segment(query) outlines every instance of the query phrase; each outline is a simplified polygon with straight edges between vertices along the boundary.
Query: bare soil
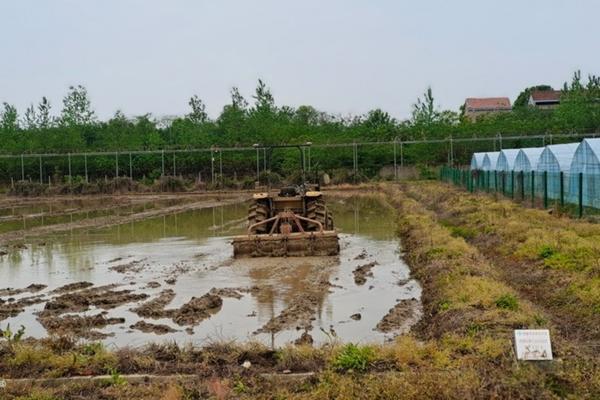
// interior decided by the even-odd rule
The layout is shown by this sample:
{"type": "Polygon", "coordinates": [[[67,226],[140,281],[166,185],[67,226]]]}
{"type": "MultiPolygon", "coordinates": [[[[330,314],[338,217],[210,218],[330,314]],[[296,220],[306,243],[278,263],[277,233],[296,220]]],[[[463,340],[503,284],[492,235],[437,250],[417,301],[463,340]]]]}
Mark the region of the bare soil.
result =
{"type": "Polygon", "coordinates": [[[63,335],[69,335],[75,337],[79,337],[91,340],[99,340],[111,336],[95,330],[103,328],[109,325],[121,324],[125,322],[125,318],[106,318],[103,312],[98,314],[86,316],[74,315],[60,316],[47,315],[41,316],[38,320],[50,334],[63,335]]]}
{"type": "Polygon", "coordinates": [[[39,315],[43,317],[50,315],[58,315],[69,312],[81,312],[89,310],[90,306],[93,306],[104,309],[110,309],[121,305],[146,299],[150,295],[143,293],[134,293],[130,290],[112,290],[118,285],[108,285],[98,287],[90,288],[75,292],[69,292],[55,297],[46,303],[44,310],[39,315]]]}
{"type": "Polygon", "coordinates": [[[12,288],[8,288],[0,289],[0,295],[1,297],[18,295],[26,292],[33,293],[39,292],[47,287],[47,285],[41,284],[31,284],[25,288],[17,289],[12,288]]]}
{"type": "Polygon", "coordinates": [[[363,285],[367,282],[367,277],[373,277],[372,268],[378,264],[376,261],[356,267],[356,268],[353,272],[354,276],[354,280],[357,285],[363,285]]]}
{"type": "Polygon", "coordinates": [[[415,312],[418,305],[418,300],[413,298],[407,300],[403,300],[399,302],[392,308],[389,311],[376,326],[375,330],[386,333],[397,330],[405,326],[408,321],[416,317],[415,312]]]}
{"type": "Polygon", "coordinates": [[[169,313],[172,317],[173,321],[179,325],[196,325],[205,319],[218,312],[222,306],[223,302],[221,297],[210,293],[208,293],[198,298],[193,297],[190,301],[178,309],[169,311],[169,313]]]}
{"type": "Polygon", "coordinates": [[[176,330],[166,325],[162,324],[155,324],[146,322],[142,320],[130,326],[131,329],[135,329],[145,333],[154,333],[160,335],[169,333],[176,332],[176,330]]]}
{"type": "Polygon", "coordinates": [[[44,295],[36,295],[34,296],[24,297],[20,299],[16,300],[12,298],[5,300],[0,299],[0,321],[8,318],[17,316],[24,311],[25,307],[44,302],[44,295]]]}
{"type": "Polygon", "coordinates": [[[165,308],[175,297],[175,292],[171,289],[166,289],[161,292],[157,297],[151,300],[146,302],[135,308],[130,310],[135,313],[141,317],[157,319],[163,318],[167,317],[167,312],[165,308]]]}

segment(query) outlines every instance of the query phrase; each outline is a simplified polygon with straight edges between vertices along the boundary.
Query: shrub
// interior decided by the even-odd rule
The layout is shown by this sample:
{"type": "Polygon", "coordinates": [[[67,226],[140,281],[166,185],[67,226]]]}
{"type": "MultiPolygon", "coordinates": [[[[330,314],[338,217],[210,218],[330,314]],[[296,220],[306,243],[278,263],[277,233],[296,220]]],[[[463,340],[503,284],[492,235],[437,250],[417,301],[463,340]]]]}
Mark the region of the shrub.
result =
{"type": "Polygon", "coordinates": [[[543,259],[549,258],[555,254],[555,249],[552,247],[548,245],[545,245],[541,247],[538,253],[539,257],[543,259]]]}
{"type": "Polygon", "coordinates": [[[366,371],[368,364],[374,359],[374,352],[372,348],[368,346],[359,346],[352,343],[349,343],[342,348],[340,352],[335,358],[333,362],[333,366],[335,369],[349,371],[349,370],[358,371],[366,371]]]}
{"type": "Polygon", "coordinates": [[[514,295],[510,294],[505,294],[501,296],[495,301],[496,307],[504,309],[513,310],[513,311],[518,309],[518,301],[516,297],[514,295]]]}
{"type": "Polygon", "coordinates": [[[154,183],[154,189],[163,192],[183,192],[187,191],[185,182],[182,178],[173,176],[163,176],[154,183]]]}
{"type": "Polygon", "coordinates": [[[9,192],[10,195],[20,196],[24,196],[26,197],[30,196],[34,197],[37,196],[41,196],[45,194],[49,186],[37,182],[21,181],[17,181],[14,185],[9,192]]]}

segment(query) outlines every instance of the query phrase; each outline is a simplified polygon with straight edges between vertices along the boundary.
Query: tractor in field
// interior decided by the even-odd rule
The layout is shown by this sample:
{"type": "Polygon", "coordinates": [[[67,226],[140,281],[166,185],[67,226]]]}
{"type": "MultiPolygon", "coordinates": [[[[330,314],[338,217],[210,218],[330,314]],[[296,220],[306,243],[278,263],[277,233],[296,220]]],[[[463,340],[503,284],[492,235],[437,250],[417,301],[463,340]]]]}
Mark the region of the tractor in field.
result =
{"type": "Polygon", "coordinates": [[[301,146],[272,146],[269,150],[280,147],[298,147],[301,152],[303,184],[283,187],[276,191],[267,190],[253,194],[248,213],[248,222],[247,235],[233,237],[234,257],[258,257],[267,256],[271,257],[294,256],[333,256],[339,254],[339,239],[334,227],[333,217],[326,205],[319,184],[312,184],[305,182],[304,163],[304,155],[301,146]]]}

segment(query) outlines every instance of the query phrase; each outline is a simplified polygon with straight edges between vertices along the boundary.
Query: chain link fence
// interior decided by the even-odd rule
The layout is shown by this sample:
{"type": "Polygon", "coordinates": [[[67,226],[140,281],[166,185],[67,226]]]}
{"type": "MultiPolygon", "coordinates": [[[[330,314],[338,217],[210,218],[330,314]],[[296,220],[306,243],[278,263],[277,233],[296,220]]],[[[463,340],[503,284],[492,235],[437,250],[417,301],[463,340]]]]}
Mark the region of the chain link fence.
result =
{"type": "MultiPolygon", "coordinates": [[[[275,174],[288,178],[298,171],[300,164],[297,149],[276,150],[270,157],[268,146],[257,144],[250,147],[214,147],[198,149],[177,149],[100,152],[25,154],[0,154],[0,184],[13,186],[15,182],[32,182],[45,185],[100,181],[123,177],[148,183],[164,177],[181,177],[201,183],[208,188],[239,187],[252,187],[255,183],[275,174]]],[[[542,146],[546,144],[578,141],[585,137],[595,137],[596,133],[582,134],[503,136],[414,140],[402,140],[398,138],[391,141],[313,144],[309,143],[300,144],[301,157],[310,181],[319,173],[327,173],[334,183],[356,183],[370,179],[399,179],[417,174],[427,178],[433,171],[430,166],[443,164],[454,165],[468,164],[473,151],[488,151],[526,146],[542,146]]]]}
{"type": "Polygon", "coordinates": [[[498,194],[535,207],[547,209],[551,208],[567,214],[581,218],[585,215],[600,215],[600,175],[596,174],[538,171],[508,171],[474,170],[444,166],[440,170],[440,180],[462,187],[471,192],[482,192],[498,194]]]}

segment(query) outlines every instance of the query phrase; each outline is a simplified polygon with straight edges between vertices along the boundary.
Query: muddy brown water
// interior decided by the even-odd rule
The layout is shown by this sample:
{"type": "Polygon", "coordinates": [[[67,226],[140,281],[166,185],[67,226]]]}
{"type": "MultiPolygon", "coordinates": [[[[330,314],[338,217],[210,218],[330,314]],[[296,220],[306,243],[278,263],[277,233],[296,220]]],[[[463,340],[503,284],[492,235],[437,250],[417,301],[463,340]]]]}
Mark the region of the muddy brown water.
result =
{"type": "Polygon", "coordinates": [[[75,230],[33,240],[22,249],[11,248],[0,259],[0,305],[23,301],[23,311],[0,321],[0,327],[24,325],[28,336],[42,337],[47,334],[39,319],[47,301],[58,297],[54,290],[65,285],[84,281],[93,283],[95,287],[112,284],[115,291],[129,290],[133,294],[146,294],[146,299],[109,308],[91,304],[85,312],[67,312],[61,316],[94,316],[102,312],[105,318],[126,322],[110,324],[97,330],[109,336],[102,340],[109,345],[136,345],[165,340],[200,343],[209,340],[257,340],[276,346],[296,341],[306,330],[317,344],[334,340],[358,342],[382,342],[408,329],[420,317],[420,301],[420,285],[409,277],[410,271],[402,259],[393,211],[372,197],[334,198],[328,200],[340,234],[341,252],[339,257],[232,259],[231,236],[244,232],[247,205],[243,203],[196,210],[99,229],[75,230]],[[223,301],[192,325],[178,325],[168,310],[178,310],[193,298],[199,298],[214,289],[230,289],[214,292],[223,301]],[[151,318],[140,317],[133,309],[153,300],[169,289],[175,293],[165,307],[168,311],[151,318]],[[411,308],[399,314],[403,316],[382,332],[374,329],[398,303],[409,304],[411,308]],[[43,284],[48,286],[35,292],[9,293],[4,288],[23,289],[32,284],[43,284]],[[158,326],[157,334],[141,321],[158,326]],[[365,272],[361,280],[356,280],[356,270],[365,272]],[[41,302],[27,300],[40,295],[41,302]]]}

